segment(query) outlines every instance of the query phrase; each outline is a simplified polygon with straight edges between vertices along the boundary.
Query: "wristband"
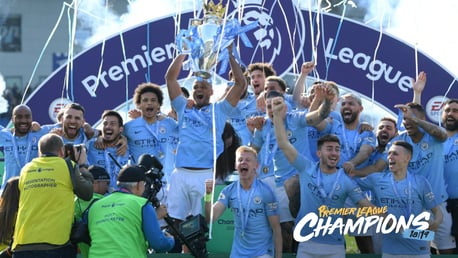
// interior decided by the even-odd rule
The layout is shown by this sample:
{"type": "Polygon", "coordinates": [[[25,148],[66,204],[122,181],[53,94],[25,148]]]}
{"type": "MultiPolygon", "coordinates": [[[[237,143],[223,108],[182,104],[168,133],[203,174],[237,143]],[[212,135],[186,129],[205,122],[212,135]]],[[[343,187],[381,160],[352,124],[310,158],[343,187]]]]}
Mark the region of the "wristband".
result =
{"type": "Polygon", "coordinates": [[[212,194],[205,194],[204,198],[204,202],[211,202],[212,200],[212,194]]]}

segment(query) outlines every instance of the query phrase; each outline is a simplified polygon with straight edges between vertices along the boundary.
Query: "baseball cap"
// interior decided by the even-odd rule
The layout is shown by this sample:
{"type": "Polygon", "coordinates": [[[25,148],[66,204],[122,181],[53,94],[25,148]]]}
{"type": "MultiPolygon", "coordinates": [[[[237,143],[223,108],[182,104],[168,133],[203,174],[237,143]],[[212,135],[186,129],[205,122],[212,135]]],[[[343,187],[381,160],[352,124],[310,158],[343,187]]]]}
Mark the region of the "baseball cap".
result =
{"type": "Polygon", "coordinates": [[[110,180],[110,176],[106,170],[103,167],[92,165],[88,167],[88,171],[93,175],[94,180],[110,180]]]}
{"type": "Polygon", "coordinates": [[[117,180],[117,181],[122,182],[134,182],[145,181],[146,179],[145,171],[143,168],[136,166],[129,166],[122,168],[118,175],[117,180]]]}

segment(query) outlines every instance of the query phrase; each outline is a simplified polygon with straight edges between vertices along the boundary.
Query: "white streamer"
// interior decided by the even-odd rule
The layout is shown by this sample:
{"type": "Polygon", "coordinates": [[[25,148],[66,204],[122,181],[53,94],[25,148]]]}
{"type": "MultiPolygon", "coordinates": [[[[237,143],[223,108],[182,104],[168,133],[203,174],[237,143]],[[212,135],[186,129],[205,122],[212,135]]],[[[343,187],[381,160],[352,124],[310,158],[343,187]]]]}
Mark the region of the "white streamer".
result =
{"type": "MultiPolygon", "coordinates": [[[[382,11],[380,19],[379,28],[379,36],[376,47],[374,50],[374,54],[373,61],[375,62],[377,59],[377,55],[381,42],[383,34],[383,24],[385,13],[385,5],[382,5],[382,11]]],[[[372,79],[372,84],[371,105],[372,109],[374,108],[375,104],[375,81],[373,77],[372,79]]],[[[375,124],[375,122],[374,121],[370,121],[370,123],[373,127],[375,124]]]]}
{"type": "Polygon", "coordinates": [[[48,38],[45,43],[44,47],[42,49],[33,69],[32,73],[30,77],[24,92],[24,94],[21,101],[21,104],[24,103],[26,94],[29,89],[31,85],[31,81],[33,80],[34,76],[44,54],[44,53],[48,46],[57,29],[57,28],[60,23],[64,13],[66,5],[68,5],[69,4],[64,2],[62,5],[61,11],[57,20],[48,38]]]}
{"type": "Polygon", "coordinates": [[[294,44],[294,39],[292,35],[290,27],[289,28],[288,18],[282,5],[280,1],[277,1],[280,9],[283,15],[284,20],[287,27],[288,37],[289,37],[290,45],[292,53],[292,63],[295,64],[294,69],[295,74],[297,72],[296,67],[297,69],[297,65],[296,54],[294,44]]]}
{"type": "MultiPolygon", "coordinates": [[[[94,88],[94,94],[97,89],[99,85],[101,73],[102,73],[103,62],[104,60],[104,56],[105,44],[106,40],[105,37],[102,41],[102,45],[100,55],[101,59],[97,75],[97,80],[96,84],[94,88]]],[[[105,1],[105,10],[108,10],[108,3],[109,2],[105,1]]],[[[103,19],[103,23],[106,24],[106,15],[104,15],[103,19]]],[[[126,112],[125,120],[126,118],[127,120],[127,113],[129,112],[126,112]]]]}
{"type": "MultiPolygon", "coordinates": [[[[444,102],[447,97],[447,96],[455,82],[457,81],[457,77],[454,77],[454,78],[450,84],[441,101],[441,103],[445,103],[444,102]]],[[[441,126],[441,122],[442,122],[440,118],[439,120],[439,126],[441,126]]]]}

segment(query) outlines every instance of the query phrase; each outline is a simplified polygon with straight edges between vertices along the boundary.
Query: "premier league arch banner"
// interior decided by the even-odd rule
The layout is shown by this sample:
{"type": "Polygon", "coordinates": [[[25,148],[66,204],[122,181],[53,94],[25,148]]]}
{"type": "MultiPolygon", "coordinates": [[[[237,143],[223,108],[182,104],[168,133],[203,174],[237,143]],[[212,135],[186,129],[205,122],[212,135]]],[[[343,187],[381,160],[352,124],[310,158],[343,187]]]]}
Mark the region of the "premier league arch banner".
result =
{"type": "MultiPolygon", "coordinates": [[[[392,37],[361,24],[331,15],[300,10],[289,1],[272,1],[250,0],[245,2],[244,8],[236,8],[232,1],[228,6],[228,18],[237,18],[242,27],[257,21],[258,26],[244,33],[244,38],[251,43],[252,48],[239,43],[241,61],[246,65],[253,62],[267,62],[272,64],[279,75],[284,75],[293,72],[293,67],[300,67],[303,61],[313,60],[316,48],[317,71],[321,79],[332,80],[345,87],[369,97],[376,103],[394,112],[394,105],[411,101],[413,93],[411,87],[411,78],[416,76],[415,49],[392,37]],[[312,36],[320,35],[318,43],[312,45],[312,36]],[[321,26],[316,26],[318,19],[321,26]]],[[[73,59],[71,69],[64,65],[43,82],[26,102],[34,111],[34,119],[43,124],[54,122],[56,112],[68,101],[78,102],[87,109],[86,120],[94,124],[105,109],[114,109],[132,98],[135,87],[140,83],[150,81],[161,85],[165,84],[164,75],[176,52],[175,47],[177,20],[181,21],[180,28],[187,29],[189,20],[194,12],[184,12],[178,20],[175,15],[154,20],[118,34],[87,50],[73,59]]],[[[436,122],[445,97],[457,96],[458,88],[453,76],[424,54],[418,53],[418,70],[428,72],[427,85],[422,98],[430,120],[436,122]]],[[[186,77],[190,72],[182,71],[181,76],[186,77]]]]}

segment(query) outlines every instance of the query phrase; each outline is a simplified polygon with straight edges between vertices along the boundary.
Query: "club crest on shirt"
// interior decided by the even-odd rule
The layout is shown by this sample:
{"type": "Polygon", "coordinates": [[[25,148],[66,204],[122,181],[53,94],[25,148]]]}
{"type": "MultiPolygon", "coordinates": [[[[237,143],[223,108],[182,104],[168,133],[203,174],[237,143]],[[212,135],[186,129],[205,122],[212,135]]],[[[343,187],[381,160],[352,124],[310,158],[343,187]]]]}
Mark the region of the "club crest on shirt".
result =
{"type": "Polygon", "coordinates": [[[255,204],[261,204],[262,201],[260,197],[259,196],[255,196],[253,200],[255,204]]]}
{"type": "Polygon", "coordinates": [[[409,195],[409,190],[407,186],[404,190],[404,193],[408,195],[409,195]]]}
{"type": "Polygon", "coordinates": [[[338,183],[336,183],[335,190],[336,191],[340,190],[341,189],[341,185],[338,183]]]}
{"type": "Polygon", "coordinates": [[[220,193],[219,198],[220,199],[224,200],[225,199],[225,195],[222,193],[220,193]]]}
{"type": "Polygon", "coordinates": [[[290,138],[293,134],[291,130],[287,130],[286,134],[287,132],[287,137],[290,138]]]}
{"type": "Polygon", "coordinates": [[[162,134],[166,133],[166,128],[162,126],[159,128],[159,132],[162,134]]]}
{"type": "Polygon", "coordinates": [[[454,142],[454,145],[458,145],[458,138],[456,138],[454,142]]]}
{"type": "Polygon", "coordinates": [[[424,142],[421,144],[421,149],[423,150],[427,150],[429,146],[428,147],[428,143],[424,142]]]}

